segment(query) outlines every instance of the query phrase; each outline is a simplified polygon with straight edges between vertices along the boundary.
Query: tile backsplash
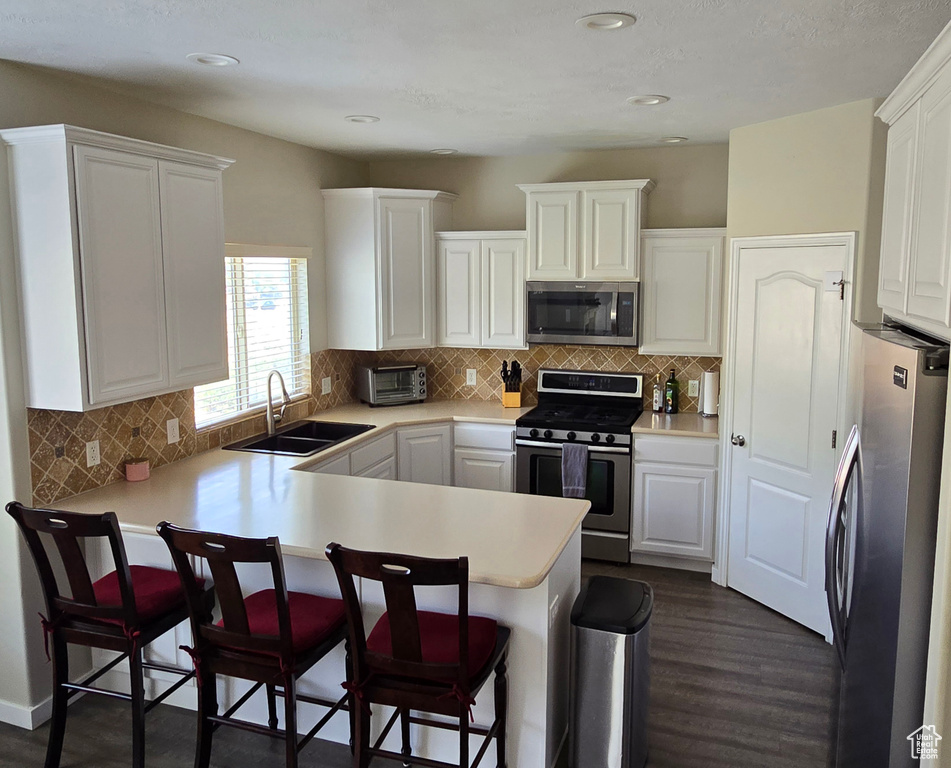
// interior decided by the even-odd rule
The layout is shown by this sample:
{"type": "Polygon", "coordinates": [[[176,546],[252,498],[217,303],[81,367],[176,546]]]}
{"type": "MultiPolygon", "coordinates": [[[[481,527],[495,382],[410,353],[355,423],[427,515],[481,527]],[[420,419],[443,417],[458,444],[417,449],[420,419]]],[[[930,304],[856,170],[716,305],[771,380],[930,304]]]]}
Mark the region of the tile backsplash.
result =
{"type": "MultiPolygon", "coordinates": [[[[263,414],[215,428],[196,431],[192,390],[187,390],[81,413],[27,409],[34,504],[44,506],[66,497],[124,479],[124,462],[133,457],[146,457],[155,468],[265,431],[263,414]],[[85,442],[100,440],[101,464],[86,468],[85,442]],[[167,445],[166,420],[179,418],[180,442],[167,445]]],[[[686,396],[688,379],[699,379],[702,371],[720,369],[720,358],[645,356],[632,348],[544,345],[524,350],[500,350],[439,348],[386,352],[323,351],[312,354],[312,396],[296,401],[288,408],[287,421],[298,420],[319,411],[354,401],[354,365],[420,361],[428,367],[430,399],[470,399],[490,401],[500,399],[502,360],[517,360],[523,368],[523,405],[537,403],[537,373],[540,368],[644,372],[646,396],[658,371],[665,378],[672,367],[681,383],[681,411],[698,411],[697,399],[686,396]],[[466,386],[466,369],[477,370],[477,385],[466,386]],[[331,378],[331,393],[319,395],[323,377],[331,378]]]]}

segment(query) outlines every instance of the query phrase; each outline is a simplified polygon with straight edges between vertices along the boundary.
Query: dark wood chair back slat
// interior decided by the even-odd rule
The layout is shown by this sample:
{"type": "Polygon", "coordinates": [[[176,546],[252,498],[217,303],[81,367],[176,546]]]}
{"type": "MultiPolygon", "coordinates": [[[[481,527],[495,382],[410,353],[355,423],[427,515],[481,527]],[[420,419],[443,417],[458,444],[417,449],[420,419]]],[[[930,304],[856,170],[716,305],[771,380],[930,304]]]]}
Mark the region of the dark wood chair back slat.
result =
{"type": "Polygon", "coordinates": [[[161,522],[156,529],[168,546],[175,566],[184,585],[195,639],[215,647],[236,651],[270,654],[289,659],[293,656],[290,616],[286,583],[280,546],[277,538],[253,539],[181,528],[168,522],[161,522]],[[270,566],[275,596],[279,636],[251,634],[237,564],[266,564],[270,566]],[[214,582],[213,588],[222,613],[223,626],[217,626],[200,601],[200,590],[194,587],[195,571],[190,557],[205,559],[214,582]]]}
{"type": "Polygon", "coordinates": [[[115,513],[109,512],[98,515],[46,509],[29,508],[17,502],[10,502],[5,508],[21,529],[39,574],[50,621],[57,623],[66,618],[81,618],[97,620],[122,620],[127,627],[137,626],[138,620],[129,566],[115,513]],[[115,566],[121,604],[117,606],[102,606],[97,603],[82,544],[85,539],[104,539],[108,541],[115,566]],[[44,544],[40,534],[48,534],[53,541],[69,586],[70,597],[63,595],[56,577],[56,569],[50,557],[50,549],[44,544]]]}
{"type": "Polygon", "coordinates": [[[346,607],[353,651],[354,674],[358,680],[366,677],[370,666],[391,675],[436,680],[455,679],[461,690],[468,688],[468,559],[464,557],[452,559],[434,559],[401,554],[352,550],[332,542],[326,549],[327,556],[334,567],[346,607]],[[459,650],[459,664],[437,664],[422,661],[419,621],[415,590],[419,586],[455,587],[458,594],[459,650]],[[361,608],[354,581],[355,577],[382,583],[391,634],[392,656],[368,652],[361,608]]]}

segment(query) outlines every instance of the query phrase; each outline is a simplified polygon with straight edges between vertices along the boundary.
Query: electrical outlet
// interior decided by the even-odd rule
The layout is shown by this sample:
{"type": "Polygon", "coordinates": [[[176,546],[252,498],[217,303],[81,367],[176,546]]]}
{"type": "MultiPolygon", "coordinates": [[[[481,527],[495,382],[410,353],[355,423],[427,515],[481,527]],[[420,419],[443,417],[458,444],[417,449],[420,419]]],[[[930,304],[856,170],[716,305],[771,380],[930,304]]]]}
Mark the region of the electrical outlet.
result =
{"type": "Polygon", "coordinates": [[[332,383],[331,377],[328,376],[321,379],[321,395],[327,395],[331,393],[332,383]]]}
{"type": "Polygon", "coordinates": [[[477,369],[470,369],[466,369],[466,386],[477,386],[477,369]]]}
{"type": "Polygon", "coordinates": [[[87,467],[99,465],[101,461],[100,448],[100,444],[98,440],[90,441],[85,444],[86,450],[86,455],[87,467]]]}
{"type": "Polygon", "coordinates": [[[688,397],[698,397],[700,393],[699,380],[688,380],[688,397]]]}
{"type": "Polygon", "coordinates": [[[180,438],[179,425],[179,419],[173,418],[166,421],[167,439],[167,443],[170,445],[178,442],[180,438]]]}

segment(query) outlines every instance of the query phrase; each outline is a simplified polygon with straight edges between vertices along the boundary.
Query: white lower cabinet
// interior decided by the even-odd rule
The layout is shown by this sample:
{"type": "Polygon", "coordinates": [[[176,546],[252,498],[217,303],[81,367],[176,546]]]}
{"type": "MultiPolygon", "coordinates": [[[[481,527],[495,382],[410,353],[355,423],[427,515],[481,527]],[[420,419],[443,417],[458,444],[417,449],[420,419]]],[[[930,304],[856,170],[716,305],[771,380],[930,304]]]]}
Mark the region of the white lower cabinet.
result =
{"type": "Polygon", "coordinates": [[[360,472],[354,473],[354,476],[393,480],[397,480],[397,461],[394,455],[360,472]]]}
{"type": "Polygon", "coordinates": [[[331,474],[349,476],[351,472],[350,453],[345,453],[306,470],[315,473],[331,474]]]}
{"type": "Polygon", "coordinates": [[[632,552],[677,556],[712,561],[714,531],[718,446],[716,441],[704,438],[636,436],[633,481],[632,552]]]}
{"type": "Polygon", "coordinates": [[[452,485],[451,465],[452,437],[450,424],[441,424],[399,429],[397,433],[398,449],[398,480],[443,485],[452,485]]]}
{"type": "Polygon", "coordinates": [[[509,492],[514,491],[514,454],[505,452],[457,448],[454,452],[454,464],[455,486],[509,492]]]}
{"type": "Polygon", "coordinates": [[[514,491],[514,428],[504,425],[465,423],[457,423],[455,427],[454,440],[454,486],[510,492],[514,491]]]}

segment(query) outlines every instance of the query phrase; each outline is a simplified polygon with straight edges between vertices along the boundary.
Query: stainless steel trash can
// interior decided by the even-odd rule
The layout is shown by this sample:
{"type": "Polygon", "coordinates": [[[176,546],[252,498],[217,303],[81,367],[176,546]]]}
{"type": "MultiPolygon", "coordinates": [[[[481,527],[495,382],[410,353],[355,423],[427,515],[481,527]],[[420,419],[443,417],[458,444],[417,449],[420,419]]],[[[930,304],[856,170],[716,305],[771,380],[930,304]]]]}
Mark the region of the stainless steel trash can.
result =
{"type": "Polygon", "coordinates": [[[595,575],[583,587],[574,604],[571,615],[571,671],[570,752],[572,768],[643,768],[647,759],[647,730],[650,668],[649,655],[649,634],[654,591],[644,582],[595,575]]]}

